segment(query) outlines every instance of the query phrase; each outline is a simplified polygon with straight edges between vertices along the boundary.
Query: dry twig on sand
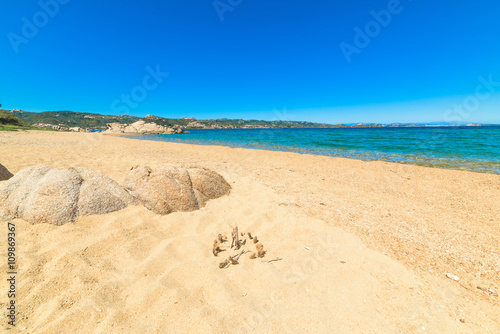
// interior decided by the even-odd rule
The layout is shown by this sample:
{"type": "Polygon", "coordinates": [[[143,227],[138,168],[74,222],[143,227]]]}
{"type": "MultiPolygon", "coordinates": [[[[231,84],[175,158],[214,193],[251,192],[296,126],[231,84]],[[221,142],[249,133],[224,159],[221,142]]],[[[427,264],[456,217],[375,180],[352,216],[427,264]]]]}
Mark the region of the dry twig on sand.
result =
{"type": "Polygon", "coordinates": [[[225,269],[231,265],[231,263],[229,259],[226,259],[226,260],[222,262],[219,264],[219,268],[224,269],[225,269]]]}
{"type": "MultiPolygon", "coordinates": [[[[252,236],[251,232],[247,232],[245,233],[241,233],[241,237],[242,236],[248,235],[249,239],[254,243],[256,248],[256,252],[253,252],[249,257],[250,259],[263,258],[267,252],[264,250],[264,246],[258,240],[257,236],[252,236]]],[[[242,246],[246,244],[246,239],[239,239],[240,234],[238,231],[238,226],[235,226],[231,233],[231,244],[229,248],[239,250],[242,246]]],[[[235,265],[238,264],[238,259],[244,254],[250,252],[249,250],[240,250],[242,251],[233,256],[230,256],[225,260],[219,264],[219,268],[224,269],[228,268],[231,264],[235,265]]],[[[219,234],[217,239],[214,241],[213,252],[216,257],[219,252],[225,250],[220,248],[221,243],[228,241],[226,237],[219,234]]],[[[263,262],[268,262],[268,263],[282,260],[282,258],[276,258],[268,261],[260,261],[263,262]]]]}
{"type": "Polygon", "coordinates": [[[263,261],[260,262],[265,262],[270,263],[275,261],[279,261],[283,259],[281,258],[274,258],[276,259],[273,259],[266,261],[265,260],[263,261]]]}
{"type": "Polygon", "coordinates": [[[231,244],[230,248],[233,248],[233,246],[237,247],[239,242],[238,227],[237,225],[234,229],[233,227],[232,236],[231,244]]]}
{"type": "Polygon", "coordinates": [[[232,264],[238,264],[238,260],[241,256],[242,255],[246,253],[246,251],[242,250],[240,253],[232,257],[230,257],[232,264]]]}
{"type": "Polygon", "coordinates": [[[219,268],[224,269],[228,268],[231,264],[235,265],[238,264],[238,260],[241,256],[242,255],[246,253],[247,251],[242,250],[239,254],[233,256],[227,257],[229,258],[219,264],[219,268]]]}
{"type": "MultiPolygon", "coordinates": [[[[232,233],[232,237],[231,246],[230,248],[234,248],[232,247],[234,246],[236,250],[239,250],[242,246],[246,244],[246,240],[240,240],[239,237],[238,228],[237,226],[233,229],[232,233]]],[[[241,233],[242,237],[245,233],[241,233]]]]}

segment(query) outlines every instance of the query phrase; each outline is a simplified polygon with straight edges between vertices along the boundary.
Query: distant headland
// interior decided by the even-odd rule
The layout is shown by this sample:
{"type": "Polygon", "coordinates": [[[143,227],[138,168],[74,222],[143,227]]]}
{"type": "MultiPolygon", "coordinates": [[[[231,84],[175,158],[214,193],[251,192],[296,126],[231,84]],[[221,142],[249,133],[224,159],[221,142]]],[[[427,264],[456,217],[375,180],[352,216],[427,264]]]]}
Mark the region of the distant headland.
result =
{"type": "Polygon", "coordinates": [[[490,126],[489,124],[453,122],[409,123],[392,123],[388,124],[372,123],[332,124],[305,121],[275,120],[270,121],[260,120],[229,119],[225,118],[200,120],[193,117],[167,118],[150,115],[142,117],[127,115],[104,115],[100,114],[69,111],[30,112],[18,109],[11,110],[0,110],[0,126],[3,118],[8,119],[10,124],[17,124],[25,127],[31,127],[65,131],[103,131],[108,129],[108,124],[113,123],[128,125],[141,121],[149,123],[154,123],[159,126],[174,129],[231,129],[294,128],[366,128],[389,127],[413,127],[462,126],[490,126]],[[13,122],[13,118],[19,121],[13,122]]]}

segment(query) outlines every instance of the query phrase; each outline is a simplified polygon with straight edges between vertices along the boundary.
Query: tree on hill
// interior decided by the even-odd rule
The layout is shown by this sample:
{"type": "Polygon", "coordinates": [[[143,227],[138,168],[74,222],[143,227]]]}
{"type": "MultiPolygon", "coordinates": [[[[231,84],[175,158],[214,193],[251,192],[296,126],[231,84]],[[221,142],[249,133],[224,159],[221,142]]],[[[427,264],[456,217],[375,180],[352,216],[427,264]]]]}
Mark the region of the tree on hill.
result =
{"type": "Polygon", "coordinates": [[[4,110],[0,109],[0,124],[9,125],[22,126],[26,126],[27,124],[18,118],[13,114],[6,110],[4,110]]]}

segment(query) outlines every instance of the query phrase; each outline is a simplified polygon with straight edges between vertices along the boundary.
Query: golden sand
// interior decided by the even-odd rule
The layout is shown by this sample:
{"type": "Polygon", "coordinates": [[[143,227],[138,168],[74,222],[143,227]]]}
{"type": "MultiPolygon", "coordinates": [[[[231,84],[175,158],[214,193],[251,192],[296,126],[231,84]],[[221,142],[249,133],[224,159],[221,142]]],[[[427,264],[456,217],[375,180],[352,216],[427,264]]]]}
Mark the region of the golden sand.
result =
{"type": "MultiPolygon", "coordinates": [[[[500,332],[500,311],[497,293],[500,289],[500,176],[380,162],[371,162],[289,153],[146,141],[87,133],[30,132],[0,132],[0,163],[14,173],[35,164],[61,168],[81,166],[97,170],[122,184],[131,167],[138,165],[156,167],[172,164],[177,166],[197,164],[214,170],[223,175],[233,188],[230,195],[211,201],[201,210],[160,216],[140,206],[133,206],[110,214],[77,218],[75,223],[58,226],[45,224],[33,225],[16,219],[19,270],[17,291],[18,323],[15,330],[25,333],[362,333],[412,333],[416,332],[495,333],[500,332]],[[219,270],[219,263],[230,255],[227,250],[213,256],[213,244],[219,233],[229,233],[236,224],[242,232],[251,232],[266,248],[265,258],[250,259],[251,253],[242,255],[237,264],[219,270]],[[459,282],[446,277],[447,273],[459,276],[459,282]],[[281,261],[264,262],[276,258],[281,261]]],[[[7,282],[2,278],[0,285],[1,329],[6,329],[7,282]]],[[[0,235],[0,259],[6,259],[6,224],[2,223],[4,236],[0,235]]],[[[7,272],[6,260],[1,260],[1,271],[7,272]]]]}

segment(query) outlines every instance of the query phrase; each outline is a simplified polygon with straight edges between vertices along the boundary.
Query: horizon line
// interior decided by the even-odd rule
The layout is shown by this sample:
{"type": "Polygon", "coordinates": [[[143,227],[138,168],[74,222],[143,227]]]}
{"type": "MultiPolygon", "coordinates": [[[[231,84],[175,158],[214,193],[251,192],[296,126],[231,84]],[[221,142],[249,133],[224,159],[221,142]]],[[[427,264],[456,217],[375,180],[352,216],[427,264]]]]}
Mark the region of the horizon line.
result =
{"type": "Polygon", "coordinates": [[[355,121],[335,123],[321,122],[309,120],[276,119],[269,119],[271,120],[252,118],[230,118],[226,117],[212,118],[197,118],[192,116],[172,117],[157,116],[152,114],[147,114],[146,116],[142,116],[131,114],[122,114],[118,115],[95,112],[87,112],[68,110],[56,110],[34,111],[12,108],[14,109],[3,109],[12,112],[17,111],[35,113],[58,112],[68,112],[86,114],[91,114],[105,116],[109,116],[124,117],[124,116],[140,118],[145,118],[148,116],[156,117],[166,119],[174,119],[191,118],[204,121],[225,119],[232,120],[257,121],[274,122],[293,122],[297,123],[304,122],[329,125],[374,125],[378,124],[383,125],[399,124],[416,125],[437,125],[442,124],[465,125],[469,124],[490,125],[500,125],[500,123],[491,123],[475,121],[471,120],[472,121],[430,121],[408,122],[399,121],[385,122],[373,122],[355,121]]]}

